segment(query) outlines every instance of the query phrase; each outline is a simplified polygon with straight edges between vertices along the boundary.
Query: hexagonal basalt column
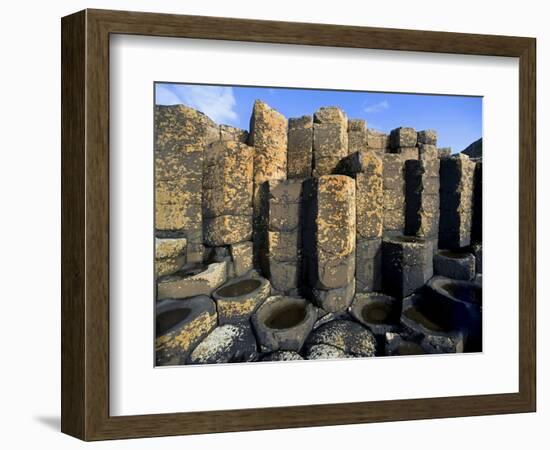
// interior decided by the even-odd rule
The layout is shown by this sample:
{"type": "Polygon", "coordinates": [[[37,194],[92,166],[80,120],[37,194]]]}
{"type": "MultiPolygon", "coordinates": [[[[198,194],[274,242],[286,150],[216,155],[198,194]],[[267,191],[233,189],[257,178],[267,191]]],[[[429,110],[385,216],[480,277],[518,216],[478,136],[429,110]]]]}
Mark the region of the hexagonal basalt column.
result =
{"type": "Polygon", "coordinates": [[[204,338],[216,325],[217,317],[215,305],[211,298],[204,296],[198,296],[184,300],[173,300],[169,299],[161,301],[156,304],[156,322],[155,357],[157,365],[165,365],[184,364],[187,355],[193,350],[194,346],[204,338]]]}
{"type": "Polygon", "coordinates": [[[313,132],[313,121],[312,116],[303,116],[299,118],[291,118],[288,122],[288,153],[287,155],[288,161],[287,178],[306,178],[310,177],[312,172],[313,132]]]}
{"type": "Polygon", "coordinates": [[[252,215],[253,159],[254,149],[246,144],[234,141],[220,141],[210,146],[205,152],[203,190],[204,238],[206,245],[219,246],[226,245],[250,239],[252,234],[252,215]]]}
{"type": "Polygon", "coordinates": [[[356,222],[355,191],[355,183],[353,179],[344,175],[329,175],[309,180],[304,184],[304,207],[306,220],[303,233],[304,245],[304,250],[307,260],[308,283],[311,288],[326,290],[342,288],[351,283],[354,277],[355,264],[356,222]]]}
{"type": "Polygon", "coordinates": [[[383,289],[386,294],[399,298],[403,298],[411,294],[420,287],[433,276],[433,243],[422,238],[409,236],[392,236],[383,238],[382,250],[383,270],[383,289]]]}
{"type": "Polygon", "coordinates": [[[469,245],[472,221],[473,176],[475,165],[466,155],[459,154],[448,158],[440,159],[440,209],[439,248],[458,249],[469,245]]]}
{"type": "Polygon", "coordinates": [[[434,272],[435,274],[458,280],[470,280],[474,279],[476,271],[475,272],[476,259],[471,253],[463,252],[459,253],[448,250],[438,250],[434,256],[434,272]]]}
{"type": "Polygon", "coordinates": [[[281,350],[292,351],[299,352],[312,328],[317,316],[317,311],[315,307],[302,298],[287,297],[281,296],[272,296],[267,299],[257,310],[252,317],[251,321],[257,336],[262,352],[271,352],[281,350]]]}
{"type": "Polygon", "coordinates": [[[338,108],[334,107],[322,107],[314,114],[313,147],[313,176],[317,177],[325,175],[331,174],[338,164],[339,161],[348,154],[348,136],[347,132],[348,120],[344,112],[338,108]]]}
{"type": "Polygon", "coordinates": [[[405,226],[405,189],[404,162],[401,154],[383,154],[383,161],[383,222],[384,234],[402,234],[405,226]]]}
{"type": "Polygon", "coordinates": [[[348,119],[348,153],[367,150],[367,131],[366,124],[365,120],[361,119],[348,119]]]}
{"type": "Polygon", "coordinates": [[[380,155],[385,153],[389,153],[390,147],[390,136],[382,132],[375,130],[371,129],[367,129],[367,145],[368,149],[374,151],[380,155]]]}
{"type": "Polygon", "coordinates": [[[187,240],[184,238],[168,238],[164,239],[160,238],[155,238],[155,273],[157,277],[171,274],[180,270],[185,263],[186,257],[187,240]]]}

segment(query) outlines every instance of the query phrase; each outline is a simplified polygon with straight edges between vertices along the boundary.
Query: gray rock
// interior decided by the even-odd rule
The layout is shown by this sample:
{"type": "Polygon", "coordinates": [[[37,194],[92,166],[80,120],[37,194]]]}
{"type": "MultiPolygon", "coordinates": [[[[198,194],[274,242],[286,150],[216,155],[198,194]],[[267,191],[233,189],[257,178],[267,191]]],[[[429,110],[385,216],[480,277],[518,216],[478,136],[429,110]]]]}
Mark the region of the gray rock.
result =
{"type": "Polygon", "coordinates": [[[191,297],[203,294],[209,295],[219,286],[227,280],[227,262],[211,263],[206,267],[202,265],[191,265],[174,274],[162,277],[157,280],[157,300],[168,298],[182,298],[191,297]]]}
{"type": "Polygon", "coordinates": [[[437,145],[437,132],[434,130],[422,130],[417,132],[417,139],[418,143],[425,144],[427,144],[435,146],[437,145]]]}
{"type": "Polygon", "coordinates": [[[262,361],[297,361],[305,359],[297,353],[292,351],[277,351],[262,355],[260,359],[262,361]]]}
{"type": "Polygon", "coordinates": [[[309,349],[315,345],[323,344],[335,347],[347,354],[363,357],[368,357],[375,356],[376,350],[376,340],[373,333],[358,323],[346,320],[334,320],[318,328],[310,334],[306,342],[306,348],[309,349]]]}
{"type": "Polygon", "coordinates": [[[400,147],[415,147],[417,142],[417,135],[416,131],[412,128],[408,127],[399,127],[399,128],[392,130],[390,136],[390,144],[392,149],[396,149],[400,147]]]}
{"type": "Polygon", "coordinates": [[[327,290],[317,289],[312,289],[312,293],[315,300],[316,305],[328,312],[335,313],[333,312],[345,311],[351,303],[355,294],[355,280],[352,280],[352,282],[341,288],[327,290]]]}
{"type": "Polygon", "coordinates": [[[396,331],[399,327],[401,311],[401,302],[394,298],[380,293],[358,293],[355,297],[350,307],[350,313],[352,317],[360,323],[368,328],[374,333],[378,335],[383,335],[388,332],[396,331]]]}
{"type": "Polygon", "coordinates": [[[475,257],[469,253],[459,253],[447,250],[438,250],[434,256],[434,274],[460,280],[472,280],[475,275],[475,257]]]}
{"type": "Polygon", "coordinates": [[[316,344],[309,347],[306,353],[306,359],[311,360],[333,359],[350,358],[355,357],[346,353],[342,350],[338,348],[331,345],[323,344],[316,344]]]}
{"type": "Polygon", "coordinates": [[[288,178],[306,178],[310,177],[312,172],[313,144],[313,121],[311,116],[304,116],[299,118],[289,119],[288,126],[288,167],[287,174],[288,178]]]}

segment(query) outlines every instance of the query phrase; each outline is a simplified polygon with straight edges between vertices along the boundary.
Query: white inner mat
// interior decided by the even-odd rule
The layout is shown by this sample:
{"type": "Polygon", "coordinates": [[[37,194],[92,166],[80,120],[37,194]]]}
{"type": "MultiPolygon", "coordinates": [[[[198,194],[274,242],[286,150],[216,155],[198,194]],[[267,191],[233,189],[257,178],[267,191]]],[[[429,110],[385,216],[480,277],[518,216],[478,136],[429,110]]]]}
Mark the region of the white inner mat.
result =
{"type": "Polygon", "coordinates": [[[116,35],[111,37],[110,52],[110,415],[126,415],[397,399],[518,392],[518,169],[519,165],[518,60],[514,58],[482,57],[231,42],[116,35]],[[483,96],[484,300],[484,353],[278,363],[260,363],[154,368],[154,185],[153,130],[155,81],[264,86],[322,88],[483,96]]]}

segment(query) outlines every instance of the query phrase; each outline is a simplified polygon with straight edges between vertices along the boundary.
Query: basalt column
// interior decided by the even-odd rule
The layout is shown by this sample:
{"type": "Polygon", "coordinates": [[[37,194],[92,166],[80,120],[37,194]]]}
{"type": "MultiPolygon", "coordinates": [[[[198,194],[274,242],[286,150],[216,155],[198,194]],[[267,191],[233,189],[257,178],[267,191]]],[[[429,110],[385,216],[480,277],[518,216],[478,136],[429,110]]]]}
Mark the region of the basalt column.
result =
{"type": "Polygon", "coordinates": [[[245,144],[234,141],[220,141],[213,144],[205,151],[204,166],[203,195],[204,240],[207,245],[216,247],[228,245],[250,240],[252,235],[253,148],[245,144]]]}
{"type": "Polygon", "coordinates": [[[390,136],[382,132],[375,130],[371,129],[367,129],[367,146],[369,150],[372,150],[381,156],[385,153],[390,153],[390,136]]]}
{"type": "Polygon", "coordinates": [[[313,176],[316,177],[333,173],[340,160],[348,155],[348,134],[347,132],[348,120],[344,112],[336,107],[322,107],[314,114],[313,145],[313,176]]]}
{"type": "Polygon", "coordinates": [[[254,105],[250,127],[249,144],[254,146],[253,207],[253,221],[254,263],[257,268],[260,263],[260,251],[263,243],[267,237],[267,225],[266,218],[261,215],[261,205],[265,200],[267,186],[263,186],[266,181],[287,179],[287,121],[284,116],[261,101],[257,100],[254,105]]]}
{"type": "Polygon", "coordinates": [[[306,220],[303,235],[305,256],[307,260],[307,279],[316,303],[322,308],[330,312],[341,311],[348,307],[353,298],[355,287],[355,254],[356,228],[355,181],[350,177],[343,175],[327,175],[307,180],[304,184],[305,216],[306,220]]]}
{"type": "Polygon", "coordinates": [[[202,262],[204,250],[203,246],[202,201],[203,151],[211,143],[219,140],[220,134],[218,126],[204,114],[182,105],[155,106],[155,225],[157,237],[166,238],[187,238],[187,262],[202,262]]]}
{"type": "Polygon", "coordinates": [[[346,174],[355,179],[356,189],[356,260],[355,264],[356,292],[362,292],[377,291],[381,289],[381,239],[383,231],[383,167],[382,160],[371,150],[352,153],[341,161],[338,169],[339,173],[346,174]]]}
{"type": "Polygon", "coordinates": [[[473,197],[473,212],[472,223],[471,240],[475,243],[482,243],[482,161],[475,161],[473,197]]]}
{"type": "Polygon", "coordinates": [[[405,165],[406,191],[406,219],[405,234],[421,237],[434,242],[434,249],[437,249],[437,242],[439,227],[439,209],[440,205],[439,194],[440,185],[439,180],[439,157],[436,142],[435,132],[429,130],[418,132],[418,146],[419,160],[406,160],[405,165]]]}
{"type": "Polygon", "coordinates": [[[404,233],[405,221],[405,188],[404,165],[403,159],[401,154],[389,153],[383,154],[383,206],[383,230],[385,235],[400,234],[404,233]]]}
{"type": "Polygon", "coordinates": [[[468,156],[462,154],[458,154],[451,157],[440,159],[440,214],[439,237],[439,247],[446,249],[459,249],[470,244],[471,237],[473,186],[473,179],[475,163],[470,160],[468,156]]]}
{"type": "Polygon", "coordinates": [[[411,159],[418,159],[417,134],[413,128],[407,127],[399,127],[399,128],[392,130],[390,136],[390,140],[391,152],[401,154],[404,161],[411,159]]]}
{"type": "Polygon", "coordinates": [[[350,154],[354,152],[362,151],[367,149],[367,131],[366,124],[365,120],[361,119],[348,119],[348,153],[350,154]]]}
{"type": "Polygon", "coordinates": [[[269,279],[274,289],[286,295],[298,295],[298,289],[302,284],[302,269],[301,258],[302,236],[302,186],[303,180],[297,179],[290,180],[273,180],[266,182],[267,188],[267,198],[263,210],[267,218],[268,228],[268,235],[264,244],[265,248],[261,253],[262,270],[269,279]]]}
{"type": "Polygon", "coordinates": [[[312,116],[303,116],[299,118],[291,118],[288,122],[288,153],[287,155],[288,161],[287,178],[307,178],[311,176],[312,170],[313,133],[313,123],[312,116]]]}

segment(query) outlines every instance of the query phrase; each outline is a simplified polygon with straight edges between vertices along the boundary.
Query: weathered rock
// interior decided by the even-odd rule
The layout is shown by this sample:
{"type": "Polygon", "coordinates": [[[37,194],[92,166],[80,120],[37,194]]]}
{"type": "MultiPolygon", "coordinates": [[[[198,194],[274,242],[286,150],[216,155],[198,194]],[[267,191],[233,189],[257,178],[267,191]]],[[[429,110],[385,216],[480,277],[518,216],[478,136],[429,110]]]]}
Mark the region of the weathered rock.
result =
{"type": "Polygon", "coordinates": [[[288,165],[287,174],[288,178],[307,178],[311,176],[312,170],[313,148],[313,121],[312,116],[303,116],[299,118],[289,119],[288,124],[288,165]]]}
{"type": "Polygon", "coordinates": [[[332,313],[346,310],[353,300],[355,293],[355,280],[353,279],[349,284],[340,288],[326,290],[318,289],[312,289],[313,297],[317,306],[328,312],[332,313]]]}
{"type": "Polygon", "coordinates": [[[189,244],[202,243],[202,213],[201,209],[202,195],[202,174],[203,152],[207,145],[219,139],[219,128],[213,121],[200,112],[182,105],[155,106],[155,226],[156,230],[180,231],[187,239],[189,244]]]}
{"type": "Polygon", "coordinates": [[[201,243],[188,243],[186,253],[186,264],[195,264],[202,263],[204,260],[205,250],[205,246],[201,243]]]}
{"type": "Polygon", "coordinates": [[[382,253],[381,248],[382,238],[366,239],[358,238],[356,244],[356,267],[355,271],[356,283],[356,292],[364,292],[379,291],[382,286],[382,253]]]}
{"type": "Polygon", "coordinates": [[[171,274],[180,270],[185,263],[186,257],[187,240],[184,238],[155,238],[155,273],[157,277],[171,274]]]}
{"type": "Polygon", "coordinates": [[[245,143],[248,141],[248,132],[245,130],[226,125],[220,125],[220,140],[225,141],[235,141],[245,143]]]}
{"type": "Polygon", "coordinates": [[[399,234],[403,233],[405,225],[405,186],[404,163],[401,154],[383,154],[383,185],[384,189],[383,218],[384,234],[399,234]]]}
{"type": "Polygon", "coordinates": [[[472,219],[473,177],[475,165],[467,156],[459,154],[449,158],[440,159],[440,210],[439,243],[440,248],[458,249],[470,245],[470,238],[472,219]]]}
{"type": "Polygon", "coordinates": [[[312,288],[328,290],[346,286],[353,280],[355,269],[355,241],[356,237],[355,190],[354,180],[344,175],[331,175],[309,180],[304,185],[305,208],[307,220],[303,234],[304,238],[304,252],[307,256],[307,268],[309,284],[312,288]]]}
{"type": "Polygon", "coordinates": [[[216,246],[221,246],[251,240],[252,236],[252,216],[246,215],[223,215],[212,218],[205,219],[204,226],[204,239],[209,245],[216,246]]]}
{"type": "Polygon", "coordinates": [[[401,299],[411,294],[433,276],[433,244],[429,241],[422,238],[409,236],[397,236],[388,236],[383,239],[382,249],[383,279],[383,291],[389,295],[401,299]]]}
{"type": "Polygon", "coordinates": [[[439,158],[441,158],[450,157],[452,154],[452,148],[450,147],[441,147],[443,148],[438,148],[439,158]]]}
{"type": "Polygon", "coordinates": [[[437,144],[437,132],[434,130],[421,130],[423,131],[418,131],[417,136],[417,142],[420,144],[426,144],[436,146],[437,144]]]}
{"type": "Polygon", "coordinates": [[[365,120],[361,119],[348,119],[348,153],[367,150],[367,131],[366,124],[365,120]]]}
{"type": "Polygon", "coordinates": [[[434,238],[438,236],[439,228],[439,209],[440,205],[439,190],[439,160],[433,157],[430,159],[412,160],[406,161],[405,166],[406,192],[406,212],[405,233],[409,235],[414,235],[427,238],[434,238]]]}
{"type": "Polygon", "coordinates": [[[270,361],[274,362],[287,361],[297,361],[305,359],[297,353],[292,351],[276,351],[274,352],[262,355],[260,359],[262,361],[270,361]]]}
{"type": "Polygon", "coordinates": [[[460,280],[472,280],[475,275],[475,257],[469,253],[459,253],[447,250],[438,250],[434,256],[434,274],[460,280]]]}
{"type": "Polygon", "coordinates": [[[401,311],[401,303],[393,297],[378,293],[358,293],[355,297],[350,307],[350,313],[354,319],[371,330],[375,334],[380,335],[397,330],[399,327],[401,311]]]}
{"type": "Polygon", "coordinates": [[[184,268],[180,271],[173,274],[161,277],[157,281],[157,300],[169,298],[179,299],[201,295],[201,294],[210,295],[215,289],[226,281],[227,277],[227,262],[212,263],[206,267],[201,265],[192,265],[184,268]]]}
{"type": "Polygon", "coordinates": [[[394,150],[395,153],[401,154],[403,161],[411,160],[415,160],[419,159],[419,151],[418,147],[401,147],[394,150]]]}
{"type": "Polygon", "coordinates": [[[367,142],[368,148],[373,150],[379,153],[385,153],[386,150],[390,148],[390,136],[382,132],[368,128],[367,133],[367,142]]]}
{"type": "Polygon", "coordinates": [[[477,243],[482,242],[482,193],[482,161],[478,161],[475,163],[474,176],[473,201],[472,222],[471,237],[471,241],[477,243]]]}
{"type": "Polygon", "coordinates": [[[254,361],[257,357],[257,347],[255,338],[249,324],[241,324],[237,325],[230,324],[217,327],[196,346],[187,359],[187,364],[210,364],[223,363],[246,362],[254,361]]]}
{"type": "Polygon", "coordinates": [[[268,280],[260,277],[239,277],[228,282],[214,291],[213,296],[216,302],[218,314],[218,320],[220,325],[248,321],[250,317],[263,301],[269,297],[271,291],[271,287],[268,280]]]}
{"type": "MultiPolygon", "coordinates": [[[[436,146],[431,144],[419,143],[418,146],[418,151],[419,159],[426,160],[434,160],[439,159],[440,154],[436,146]]],[[[437,165],[437,169],[439,172],[439,162],[437,165]]]]}
{"type": "Polygon", "coordinates": [[[322,344],[334,347],[350,355],[362,357],[368,357],[375,356],[376,348],[376,340],[374,334],[358,323],[346,320],[334,320],[320,327],[311,333],[306,342],[306,348],[310,350],[313,346],[322,344]]]}
{"type": "Polygon", "coordinates": [[[188,355],[193,349],[216,325],[216,310],[214,302],[208,296],[197,296],[184,301],[168,299],[156,303],[156,322],[155,359],[157,365],[171,365],[184,364],[188,355]]]}
{"type": "Polygon", "coordinates": [[[427,353],[421,344],[422,337],[403,336],[400,334],[393,332],[386,333],[385,351],[385,355],[390,356],[398,356],[419,355],[427,353]]]}
{"type": "Polygon", "coordinates": [[[354,356],[346,353],[342,350],[334,346],[326,344],[316,344],[309,347],[306,353],[306,359],[311,360],[335,359],[348,358],[353,358],[354,356]]]}
{"type": "Polygon", "coordinates": [[[390,144],[392,149],[397,149],[401,147],[415,147],[417,142],[417,135],[416,131],[412,128],[408,127],[399,127],[399,128],[392,130],[390,136],[390,144]]]}
{"type": "Polygon", "coordinates": [[[481,274],[482,272],[482,244],[476,244],[478,243],[471,245],[471,249],[474,255],[475,259],[475,270],[476,274],[481,274]]]}
{"type": "Polygon", "coordinates": [[[270,352],[283,350],[299,352],[307,336],[310,332],[317,317],[317,312],[315,307],[302,298],[287,297],[281,296],[272,296],[267,299],[256,311],[253,315],[251,320],[262,352],[270,352]]]}
{"type": "Polygon", "coordinates": [[[314,114],[313,135],[313,176],[317,177],[331,174],[337,166],[339,161],[348,154],[347,116],[338,108],[334,107],[328,107],[326,108],[321,108],[314,114]]]}
{"type": "Polygon", "coordinates": [[[250,241],[242,242],[230,245],[230,254],[234,265],[235,275],[239,277],[244,275],[253,269],[253,243],[250,241]]]}

